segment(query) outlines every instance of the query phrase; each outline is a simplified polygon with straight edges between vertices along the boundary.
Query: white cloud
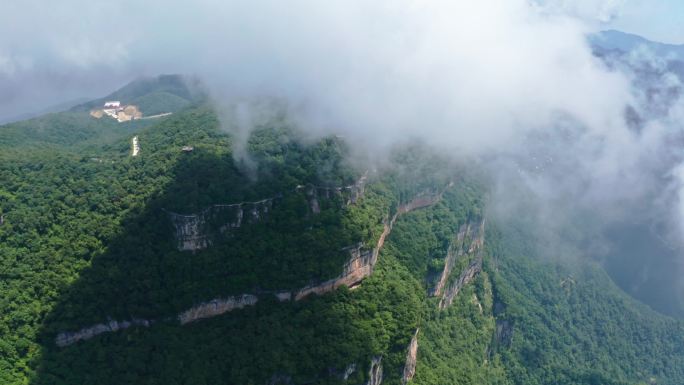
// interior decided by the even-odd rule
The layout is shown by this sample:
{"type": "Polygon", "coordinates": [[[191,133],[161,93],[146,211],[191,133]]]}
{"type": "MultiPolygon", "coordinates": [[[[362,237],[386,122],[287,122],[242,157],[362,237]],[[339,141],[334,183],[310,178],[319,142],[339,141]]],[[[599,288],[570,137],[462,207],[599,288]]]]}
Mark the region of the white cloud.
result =
{"type": "MultiPolygon", "coordinates": [[[[668,216],[684,192],[682,158],[669,142],[681,135],[681,104],[667,105],[665,114],[646,114],[649,94],[632,86],[633,74],[608,70],[600,60],[594,57],[584,37],[623,12],[624,0],[438,0],[430,1],[406,0],[274,0],[120,1],[65,0],[50,3],[48,13],[42,0],[4,0],[0,16],[0,75],[0,115],[69,92],[106,92],[133,77],[163,73],[197,73],[225,103],[262,96],[285,98],[297,109],[299,120],[314,133],[342,132],[356,146],[377,154],[398,141],[418,138],[453,153],[500,159],[496,170],[507,183],[493,206],[519,203],[510,182],[525,184],[525,198],[534,197],[539,221],[559,237],[567,220],[586,214],[580,230],[585,236],[608,223],[634,219],[634,211],[644,212],[639,219],[645,221],[668,216]],[[628,103],[649,119],[638,130],[625,125],[624,112],[628,103]],[[30,65],[17,65],[20,56],[30,65]]],[[[657,83],[658,87],[677,87],[677,79],[665,74],[657,83]]],[[[646,62],[652,58],[639,52],[631,59],[646,62]]]]}
{"type": "Polygon", "coordinates": [[[2,55],[0,55],[0,74],[7,75],[5,76],[10,76],[14,74],[16,70],[16,66],[14,62],[10,57],[2,55]]]}
{"type": "Polygon", "coordinates": [[[85,89],[110,87],[111,82],[137,75],[175,72],[200,74],[216,93],[227,100],[265,95],[285,98],[300,108],[300,119],[316,132],[343,131],[349,139],[377,150],[408,138],[419,138],[453,152],[472,154],[523,154],[531,136],[558,132],[560,124],[574,136],[570,147],[557,149],[575,166],[570,172],[585,182],[575,198],[608,204],[612,193],[628,199],[642,192],[624,187],[648,175],[649,169],[639,166],[664,144],[661,136],[653,134],[647,141],[627,128],[623,118],[625,106],[636,100],[628,77],[606,69],[588,48],[585,37],[596,25],[619,12],[622,1],[506,0],[450,1],[384,0],[370,2],[358,0],[314,0],[200,1],[102,2],[67,0],[51,4],[51,12],[39,12],[42,2],[11,0],[0,18],[0,52],[30,57],[36,65],[26,71],[13,71],[16,78],[62,79],[60,84],[79,84],[85,89]]]}
{"type": "Polygon", "coordinates": [[[620,15],[627,3],[627,0],[539,0],[539,3],[549,11],[580,18],[588,21],[609,22],[620,15]]]}

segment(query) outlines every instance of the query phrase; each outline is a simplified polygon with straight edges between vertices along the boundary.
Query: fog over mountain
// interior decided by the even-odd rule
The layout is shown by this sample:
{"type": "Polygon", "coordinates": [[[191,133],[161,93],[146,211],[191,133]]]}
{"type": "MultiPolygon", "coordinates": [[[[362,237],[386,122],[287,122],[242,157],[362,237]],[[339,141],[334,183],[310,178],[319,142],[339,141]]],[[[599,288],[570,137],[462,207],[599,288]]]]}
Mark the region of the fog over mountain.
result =
{"type": "Polygon", "coordinates": [[[167,73],[197,74],[209,88],[219,109],[243,109],[244,123],[224,121],[226,129],[248,132],[261,113],[249,103],[267,97],[286,102],[298,123],[313,134],[342,133],[365,155],[373,154],[379,161],[387,149],[400,142],[419,140],[460,157],[470,157],[492,171],[498,187],[493,194],[492,213],[504,220],[527,220],[530,226],[539,226],[539,246],[553,248],[555,256],[589,256],[617,266],[615,250],[623,250],[625,234],[649,232],[653,245],[629,260],[636,273],[615,275],[637,295],[645,284],[656,279],[667,283],[658,295],[669,295],[658,307],[675,314],[684,309],[684,288],[676,285],[684,262],[678,250],[684,239],[684,166],[680,149],[684,106],[680,100],[680,76],[672,62],[679,54],[663,55],[663,46],[610,33],[587,39],[620,10],[619,1],[560,1],[494,0],[449,2],[385,1],[265,1],[247,2],[200,0],[183,7],[168,1],[102,3],[72,0],[52,4],[50,13],[42,11],[44,1],[11,1],[0,6],[0,118],[32,110],[35,103],[50,104],[85,94],[102,94],[131,77],[167,73]],[[650,253],[658,250],[668,255],[666,264],[650,253]]]}
{"type": "Polygon", "coordinates": [[[222,384],[439,385],[447,384],[678,385],[684,384],[684,66],[684,30],[677,24],[684,7],[673,0],[378,0],[237,0],[65,1],[11,0],[0,3],[0,385],[222,384]]]}

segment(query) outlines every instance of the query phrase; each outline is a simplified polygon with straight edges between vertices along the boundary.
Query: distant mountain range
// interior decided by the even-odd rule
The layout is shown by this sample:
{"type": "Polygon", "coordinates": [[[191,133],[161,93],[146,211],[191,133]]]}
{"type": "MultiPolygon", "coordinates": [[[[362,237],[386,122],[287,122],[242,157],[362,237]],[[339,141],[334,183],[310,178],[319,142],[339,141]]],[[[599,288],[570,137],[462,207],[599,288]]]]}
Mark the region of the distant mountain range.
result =
{"type": "Polygon", "coordinates": [[[595,49],[606,51],[615,51],[630,52],[643,46],[658,56],[684,62],[684,45],[676,45],[657,42],[652,41],[640,36],[615,30],[606,30],[593,35],[589,37],[590,42],[595,49]]]}

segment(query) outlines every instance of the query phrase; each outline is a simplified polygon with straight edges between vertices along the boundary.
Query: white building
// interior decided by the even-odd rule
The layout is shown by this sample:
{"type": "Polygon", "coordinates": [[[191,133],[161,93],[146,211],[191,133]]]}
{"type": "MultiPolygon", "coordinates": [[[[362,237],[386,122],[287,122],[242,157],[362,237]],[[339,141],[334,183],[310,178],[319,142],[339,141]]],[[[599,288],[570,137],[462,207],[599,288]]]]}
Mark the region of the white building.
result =
{"type": "Polygon", "coordinates": [[[121,101],[108,101],[104,103],[104,108],[120,108],[121,103],[119,102],[121,101]]]}

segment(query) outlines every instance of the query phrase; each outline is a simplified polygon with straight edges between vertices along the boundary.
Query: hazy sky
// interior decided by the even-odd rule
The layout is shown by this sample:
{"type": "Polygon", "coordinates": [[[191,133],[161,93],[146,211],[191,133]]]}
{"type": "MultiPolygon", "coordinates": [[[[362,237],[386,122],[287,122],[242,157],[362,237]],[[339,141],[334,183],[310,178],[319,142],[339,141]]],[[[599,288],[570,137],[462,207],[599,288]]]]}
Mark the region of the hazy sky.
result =
{"type": "Polygon", "coordinates": [[[621,6],[614,21],[609,23],[609,27],[640,35],[652,40],[675,44],[684,44],[684,1],[680,0],[625,0],[621,6]]]}
{"type": "MultiPolygon", "coordinates": [[[[222,46],[222,34],[238,35],[257,27],[263,30],[259,35],[263,37],[269,33],[271,23],[280,24],[296,32],[308,27],[317,29],[309,33],[321,33],[321,41],[332,34],[326,29],[350,22],[351,9],[359,8],[357,4],[332,3],[326,8],[339,14],[339,18],[330,17],[334,26],[321,25],[310,19],[325,13],[314,1],[297,1],[281,6],[263,0],[251,2],[254,6],[247,7],[248,1],[178,0],[136,2],[132,1],[64,0],[45,6],[44,0],[2,0],[0,4],[0,120],[83,96],[101,96],[135,77],[163,72],[193,71],[197,67],[188,62],[188,55],[198,54],[199,61],[211,55],[194,50],[225,50],[230,47],[222,46]],[[250,12],[244,20],[233,20],[236,12],[250,12]],[[306,24],[298,26],[288,21],[304,20],[306,24]],[[216,45],[206,45],[211,39],[215,39],[216,45]],[[243,32],[231,24],[243,27],[243,32]]],[[[671,42],[684,42],[684,0],[535,0],[553,11],[582,19],[592,29],[615,28],[643,35],[649,38],[671,42]]],[[[392,20],[391,12],[383,15],[383,6],[367,6],[367,13],[374,13],[378,19],[392,20]]],[[[269,51],[278,47],[255,47],[249,53],[265,48],[263,59],[268,60],[269,51]]],[[[453,1],[456,7],[467,8],[476,1],[453,1]]],[[[483,25],[495,30],[497,26],[485,21],[483,25]]],[[[473,17],[495,20],[485,14],[473,17]]],[[[411,7],[417,2],[403,2],[411,7]]],[[[208,64],[199,62],[200,67],[208,64]]]]}
{"type": "MultiPolygon", "coordinates": [[[[664,96],[681,87],[679,76],[655,74],[648,92],[634,84],[634,72],[614,70],[593,55],[586,35],[608,28],[615,28],[670,42],[682,42],[683,0],[217,0],[107,0],[0,0],[0,119],[84,95],[103,96],[135,77],[174,73],[198,75],[210,87],[223,112],[231,109],[231,101],[270,96],[287,100],[294,106],[303,129],[344,134],[355,147],[364,147],[376,154],[400,140],[418,139],[455,154],[504,159],[499,173],[527,183],[538,204],[541,222],[561,225],[563,216],[590,211],[593,225],[628,219],[639,211],[641,220],[672,220],[671,230],[678,240],[684,240],[684,158],[671,139],[684,136],[684,105],[676,97],[659,107],[660,115],[648,114],[658,89],[664,96]],[[627,105],[643,118],[638,130],[628,126],[624,120],[627,105]],[[548,169],[545,173],[518,173],[522,162],[548,169]],[[544,157],[529,153],[533,147],[544,157]]],[[[626,58],[639,66],[662,65],[662,61],[644,50],[626,58]]],[[[509,205],[514,201],[507,187],[498,203],[509,205]]]]}

